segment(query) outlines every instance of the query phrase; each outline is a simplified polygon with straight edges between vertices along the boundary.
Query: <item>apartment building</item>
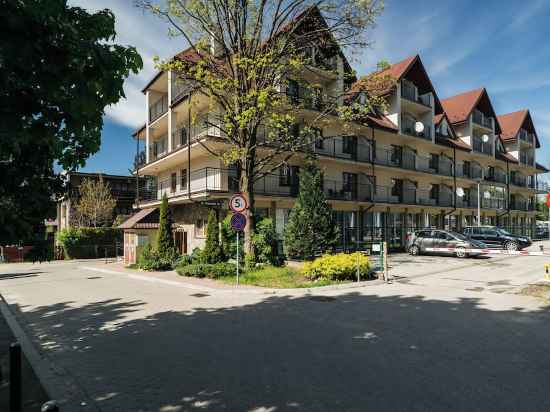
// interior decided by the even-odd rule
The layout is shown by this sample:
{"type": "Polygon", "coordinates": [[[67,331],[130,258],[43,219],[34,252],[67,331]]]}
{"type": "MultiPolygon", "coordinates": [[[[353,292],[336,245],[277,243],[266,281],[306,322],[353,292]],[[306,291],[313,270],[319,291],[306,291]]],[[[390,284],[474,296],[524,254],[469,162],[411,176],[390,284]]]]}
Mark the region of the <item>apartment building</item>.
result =
{"type": "Polygon", "coordinates": [[[129,176],[115,175],[96,173],[72,172],[65,173],[65,195],[58,200],[57,205],[57,217],[55,222],[58,231],[73,226],[73,219],[75,211],[75,205],[78,203],[80,195],[79,188],[85,179],[96,181],[101,177],[105,183],[109,185],[112,197],[117,201],[113,213],[113,221],[118,215],[127,216],[132,214],[136,196],[136,182],[135,177],[129,176]]]}
{"type": "MultiPolygon", "coordinates": [[[[548,171],[536,161],[536,150],[540,145],[529,111],[525,111],[497,116],[485,89],[478,89],[442,100],[438,97],[420,57],[416,55],[390,66],[387,71],[397,82],[387,93],[388,111],[382,115],[372,115],[366,122],[355,125],[353,134],[343,134],[337,123],[319,129],[319,139],[312,145],[324,174],[324,191],[334,211],[334,224],[340,225],[342,247],[353,248],[369,241],[387,240],[392,248],[402,248],[407,232],[426,227],[437,227],[458,230],[467,225],[477,224],[478,218],[482,224],[502,225],[515,232],[531,234],[535,226],[535,195],[545,188],[537,182],[537,175],[548,171]]],[[[239,190],[236,172],[206,151],[200,142],[221,145],[219,128],[203,126],[204,121],[191,122],[191,117],[209,119],[209,97],[194,92],[194,86],[177,82],[175,73],[162,72],[157,74],[143,90],[146,97],[146,123],[134,135],[144,148],[146,161],[137,172],[141,176],[148,176],[148,186],[140,191],[138,207],[144,209],[157,207],[163,194],[167,195],[175,223],[174,230],[185,234],[181,251],[190,251],[203,245],[208,208],[227,209],[227,199],[239,190]]],[[[272,216],[281,237],[299,189],[298,171],[303,158],[298,154],[275,173],[266,176],[255,184],[257,214],[272,216]]],[[[347,96],[347,101],[361,101],[360,87],[346,83],[344,73],[352,69],[342,53],[337,53],[327,58],[314,60],[314,82],[322,84],[327,94],[347,96]]],[[[290,102],[301,102],[296,128],[308,117],[315,116],[322,103],[308,98],[308,90],[289,80],[286,92],[290,102]]],[[[192,52],[186,51],[175,58],[190,58],[192,52]]]]}

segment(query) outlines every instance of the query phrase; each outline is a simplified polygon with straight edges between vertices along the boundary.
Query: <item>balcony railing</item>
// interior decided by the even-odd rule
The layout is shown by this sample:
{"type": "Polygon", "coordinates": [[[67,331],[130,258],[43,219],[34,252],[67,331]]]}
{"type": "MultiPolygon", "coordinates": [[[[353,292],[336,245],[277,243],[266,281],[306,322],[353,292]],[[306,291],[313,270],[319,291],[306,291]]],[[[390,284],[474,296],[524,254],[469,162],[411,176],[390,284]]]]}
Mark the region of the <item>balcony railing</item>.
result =
{"type": "Polygon", "coordinates": [[[529,144],[532,145],[534,144],[534,140],[535,140],[534,134],[530,133],[523,129],[522,128],[518,134],[520,140],[529,144]]]}
{"type": "Polygon", "coordinates": [[[506,174],[503,170],[497,169],[493,169],[492,173],[488,171],[487,172],[485,176],[485,180],[487,181],[499,183],[506,184],[506,174]]]}
{"type": "Polygon", "coordinates": [[[296,91],[287,90],[287,96],[291,104],[295,105],[301,108],[316,111],[331,111],[337,104],[337,100],[335,97],[320,93],[314,90],[303,87],[299,87],[296,91]]]}
{"type": "Polygon", "coordinates": [[[482,153],[488,155],[492,155],[492,144],[489,142],[484,143],[481,139],[482,138],[474,137],[473,140],[473,150],[476,152],[482,153]]]}
{"type": "Polygon", "coordinates": [[[172,80],[171,100],[171,104],[172,103],[178,100],[183,96],[188,94],[197,87],[193,82],[180,80],[172,80]]]}
{"type": "Polygon", "coordinates": [[[407,151],[405,147],[400,150],[382,147],[377,147],[376,150],[375,163],[381,165],[401,168],[409,170],[414,170],[422,172],[447,176],[452,176],[452,160],[445,158],[447,157],[440,156],[437,161],[434,162],[433,158],[412,153],[407,151]]]}
{"type": "Polygon", "coordinates": [[[347,136],[343,137],[339,136],[335,137],[326,138],[315,143],[313,147],[313,151],[318,154],[335,158],[359,161],[362,162],[371,162],[371,144],[361,143],[361,137],[357,136],[347,136]]]}
{"type": "Polygon", "coordinates": [[[520,153],[520,163],[526,165],[530,166],[534,166],[534,157],[531,155],[522,151],[520,153]]]}
{"type": "Polygon", "coordinates": [[[417,137],[423,138],[428,140],[432,140],[432,129],[431,125],[424,124],[423,123],[424,127],[422,132],[417,132],[415,128],[416,123],[417,122],[413,120],[406,117],[402,117],[402,133],[412,136],[417,137]]]}
{"type": "Polygon", "coordinates": [[[526,187],[527,185],[527,179],[525,176],[517,174],[511,174],[510,179],[510,184],[515,185],[513,186],[526,187]]]}
{"type": "Polygon", "coordinates": [[[431,101],[431,97],[429,93],[421,95],[418,95],[418,90],[416,86],[412,83],[404,80],[401,84],[401,97],[406,99],[423,105],[428,107],[432,107],[431,101]]]}
{"type": "Polygon", "coordinates": [[[481,126],[492,130],[493,128],[493,118],[488,116],[487,116],[478,110],[474,110],[473,113],[473,122],[476,124],[481,126]]]}
{"type": "Polygon", "coordinates": [[[533,210],[533,209],[527,199],[521,198],[514,198],[516,199],[512,199],[510,205],[510,209],[514,210],[523,211],[528,211],[533,210]]]}
{"type": "Polygon", "coordinates": [[[165,94],[156,102],[149,107],[149,122],[152,122],[159,118],[168,111],[168,96],[169,95],[165,94]]]}

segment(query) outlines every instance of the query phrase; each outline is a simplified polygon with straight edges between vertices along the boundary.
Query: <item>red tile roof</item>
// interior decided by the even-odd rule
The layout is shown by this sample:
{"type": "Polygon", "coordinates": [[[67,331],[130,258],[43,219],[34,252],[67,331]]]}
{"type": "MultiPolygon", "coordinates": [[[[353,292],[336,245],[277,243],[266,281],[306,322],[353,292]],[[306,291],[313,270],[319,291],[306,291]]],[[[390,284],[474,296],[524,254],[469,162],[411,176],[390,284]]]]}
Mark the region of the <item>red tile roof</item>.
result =
{"type": "Polygon", "coordinates": [[[451,123],[460,123],[466,121],[485,91],[485,88],[480,88],[444,99],[441,102],[446,113],[451,123]]]}
{"type": "MultiPolygon", "coordinates": [[[[518,111],[498,116],[498,120],[502,130],[501,137],[503,141],[507,141],[514,140],[519,132],[520,129],[524,124],[526,120],[529,120],[532,125],[532,120],[528,109],[524,109],[518,111]]],[[[540,144],[536,130],[534,133],[536,141],[536,147],[539,148],[540,144]]],[[[534,125],[533,128],[534,131],[534,125]]]]}

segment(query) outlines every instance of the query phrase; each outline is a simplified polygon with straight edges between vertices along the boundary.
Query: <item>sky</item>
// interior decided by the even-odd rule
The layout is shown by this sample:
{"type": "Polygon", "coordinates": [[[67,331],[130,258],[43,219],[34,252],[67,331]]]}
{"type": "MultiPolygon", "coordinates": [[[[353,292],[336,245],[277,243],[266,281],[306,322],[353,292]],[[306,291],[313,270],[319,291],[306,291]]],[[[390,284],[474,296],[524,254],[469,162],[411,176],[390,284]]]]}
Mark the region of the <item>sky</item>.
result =
{"type": "MultiPolygon", "coordinates": [[[[550,167],[550,43],[548,39],[550,35],[550,1],[546,0],[385,0],[385,9],[371,33],[372,46],[360,53],[353,51],[347,53],[358,75],[368,74],[382,58],[392,63],[416,54],[420,55],[440,99],[479,87],[486,87],[497,115],[526,108],[530,110],[542,147],[537,152],[537,161],[550,167]]],[[[133,131],[146,121],[145,98],[141,90],[154,75],[153,56],[166,58],[187,47],[183,39],[168,37],[168,25],[157,17],[150,15],[135,7],[133,0],[69,0],[69,4],[93,11],[109,7],[116,16],[117,43],[135,46],[145,62],[140,74],[129,76],[124,85],[126,99],[106,109],[102,139],[101,150],[87,161],[84,171],[120,174],[128,174],[136,151],[135,141],[131,136],[133,131]]]]}

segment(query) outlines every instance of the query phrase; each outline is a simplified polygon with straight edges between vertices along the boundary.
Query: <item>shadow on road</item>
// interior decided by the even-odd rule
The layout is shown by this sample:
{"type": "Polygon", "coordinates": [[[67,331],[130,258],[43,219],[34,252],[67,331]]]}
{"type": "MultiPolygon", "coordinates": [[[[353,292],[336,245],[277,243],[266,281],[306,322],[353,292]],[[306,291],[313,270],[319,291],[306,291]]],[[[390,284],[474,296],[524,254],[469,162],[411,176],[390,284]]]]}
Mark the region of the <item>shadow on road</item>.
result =
{"type": "Polygon", "coordinates": [[[314,299],[310,296],[292,297],[268,297],[258,303],[218,309],[211,297],[193,297],[182,295],[182,299],[192,299],[204,307],[185,312],[173,311],[155,312],[155,308],[140,301],[105,300],[77,307],[73,301],[35,308],[21,308],[30,327],[56,363],[74,376],[103,410],[153,410],[172,411],[215,410],[238,411],[379,411],[475,410],[492,411],[520,410],[539,411],[550,410],[547,382],[550,360],[548,345],[550,338],[549,318],[545,312],[493,311],[482,308],[478,299],[462,299],[456,302],[429,300],[419,297],[363,295],[351,293],[330,299],[314,299]]]}

